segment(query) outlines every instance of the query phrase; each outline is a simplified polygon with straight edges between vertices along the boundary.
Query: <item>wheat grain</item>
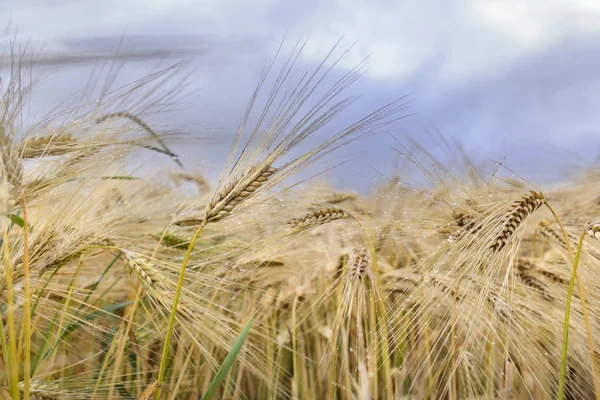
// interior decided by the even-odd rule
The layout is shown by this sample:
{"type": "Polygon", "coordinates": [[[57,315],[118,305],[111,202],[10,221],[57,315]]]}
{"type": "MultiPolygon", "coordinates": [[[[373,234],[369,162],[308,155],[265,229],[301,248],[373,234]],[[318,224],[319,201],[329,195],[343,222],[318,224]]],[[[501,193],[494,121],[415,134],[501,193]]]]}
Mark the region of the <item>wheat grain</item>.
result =
{"type": "Polygon", "coordinates": [[[585,230],[586,234],[590,237],[596,240],[600,240],[600,222],[591,222],[586,225],[585,230]]]}

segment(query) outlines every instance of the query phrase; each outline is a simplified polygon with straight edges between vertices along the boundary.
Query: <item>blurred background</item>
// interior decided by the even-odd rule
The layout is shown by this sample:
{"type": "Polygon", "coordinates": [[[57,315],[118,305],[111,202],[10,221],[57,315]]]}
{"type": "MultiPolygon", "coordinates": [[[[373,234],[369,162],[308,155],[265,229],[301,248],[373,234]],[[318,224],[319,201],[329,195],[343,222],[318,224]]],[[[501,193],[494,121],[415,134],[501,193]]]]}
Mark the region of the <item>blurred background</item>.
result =
{"type": "MultiPolygon", "coordinates": [[[[334,70],[340,75],[368,57],[366,73],[350,92],[361,96],[354,109],[363,113],[408,94],[407,117],[390,127],[390,131],[344,148],[334,156],[333,164],[344,162],[344,166],[325,173],[324,177],[337,187],[369,188],[388,178],[399,156],[393,148],[411,138],[441,155],[440,140],[459,141],[469,155],[484,165],[501,161],[524,177],[541,182],[553,181],[595,161],[600,147],[600,63],[600,2],[595,0],[449,1],[307,1],[299,2],[268,0],[244,1],[188,1],[184,0],[142,1],[0,0],[0,38],[4,54],[23,47],[35,54],[34,73],[38,77],[31,102],[29,114],[40,119],[54,110],[73,93],[90,84],[90,76],[118,70],[116,86],[141,78],[154,71],[182,61],[176,101],[170,111],[147,122],[178,137],[171,146],[189,168],[201,167],[216,177],[265,63],[274,55],[284,39],[290,50],[298,40],[310,39],[298,62],[298,70],[314,68],[341,37],[338,54],[352,47],[334,70]]],[[[339,126],[352,122],[353,113],[340,117],[339,126]]],[[[6,73],[10,57],[3,57],[2,67],[6,73]]]]}

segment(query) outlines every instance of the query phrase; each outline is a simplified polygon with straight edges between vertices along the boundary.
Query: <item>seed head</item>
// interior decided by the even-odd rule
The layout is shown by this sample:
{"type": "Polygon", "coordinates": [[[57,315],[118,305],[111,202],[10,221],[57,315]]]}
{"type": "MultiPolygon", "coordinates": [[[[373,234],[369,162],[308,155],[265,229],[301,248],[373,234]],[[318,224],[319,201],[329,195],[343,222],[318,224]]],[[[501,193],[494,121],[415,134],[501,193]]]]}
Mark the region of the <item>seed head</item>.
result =
{"type": "Polygon", "coordinates": [[[591,222],[585,227],[585,231],[588,236],[596,240],[600,240],[600,221],[595,221],[597,222],[591,222]]]}

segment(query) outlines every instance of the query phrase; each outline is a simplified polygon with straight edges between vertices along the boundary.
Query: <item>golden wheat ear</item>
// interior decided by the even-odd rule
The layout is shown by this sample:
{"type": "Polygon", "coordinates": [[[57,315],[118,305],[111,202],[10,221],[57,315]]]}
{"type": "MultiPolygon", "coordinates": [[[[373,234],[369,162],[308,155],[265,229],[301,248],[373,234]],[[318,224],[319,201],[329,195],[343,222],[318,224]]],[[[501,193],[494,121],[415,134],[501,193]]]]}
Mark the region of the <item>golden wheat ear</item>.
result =
{"type": "Polygon", "coordinates": [[[554,297],[549,293],[548,288],[545,283],[540,280],[532,274],[539,268],[530,260],[520,260],[517,264],[517,275],[524,285],[531,288],[535,291],[539,293],[543,298],[549,301],[553,301],[554,297]]]}
{"type": "Polygon", "coordinates": [[[66,154],[76,149],[77,140],[73,138],[72,134],[68,133],[66,134],[39,136],[26,139],[21,145],[20,156],[24,159],[37,158],[47,156],[54,156],[66,154]]]}
{"type": "Polygon", "coordinates": [[[217,221],[229,215],[235,209],[247,200],[277,172],[277,169],[269,165],[251,172],[247,176],[232,182],[217,193],[206,207],[205,212],[204,219],[206,223],[217,221]]]}
{"type": "Polygon", "coordinates": [[[337,207],[325,207],[306,214],[302,217],[291,219],[288,224],[293,230],[303,230],[337,220],[346,218],[350,215],[344,210],[337,207]]]}
{"type": "Polygon", "coordinates": [[[490,248],[495,251],[499,251],[503,249],[519,226],[523,223],[525,219],[540,207],[545,201],[543,194],[540,192],[531,191],[529,195],[524,196],[521,200],[514,202],[507,212],[502,230],[496,238],[490,248]]]}
{"type": "Polygon", "coordinates": [[[349,265],[349,278],[352,280],[362,280],[367,272],[369,264],[370,259],[367,250],[362,249],[355,254],[354,258],[349,265]]]}
{"type": "MultiPolygon", "coordinates": [[[[23,181],[23,167],[18,155],[18,151],[14,144],[15,139],[12,135],[12,133],[7,131],[0,121],[0,158],[1,166],[0,173],[3,179],[9,186],[8,192],[13,196],[17,196],[18,192],[22,189],[23,181]]],[[[17,199],[13,199],[14,202],[17,199]]]]}
{"type": "Polygon", "coordinates": [[[161,282],[165,278],[162,278],[155,265],[146,260],[141,257],[134,254],[130,252],[123,250],[123,252],[125,255],[126,262],[125,263],[130,272],[136,275],[139,280],[143,282],[152,287],[156,287],[157,283],[161,282]]]}

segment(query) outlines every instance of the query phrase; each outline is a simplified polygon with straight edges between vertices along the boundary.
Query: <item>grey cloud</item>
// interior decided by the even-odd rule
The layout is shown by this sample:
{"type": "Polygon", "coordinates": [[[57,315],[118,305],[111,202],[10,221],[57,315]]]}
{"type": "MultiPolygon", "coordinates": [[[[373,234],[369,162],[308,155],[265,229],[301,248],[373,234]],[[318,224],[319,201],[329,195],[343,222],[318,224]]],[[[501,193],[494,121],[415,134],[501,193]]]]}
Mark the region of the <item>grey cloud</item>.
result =
{"type": "MultiPolygon", "coordinates": [[[[595,48],[600,34],[592,30],[583,31],[573,28],[582,12],[566,13],[576,19],[559,29],[550,42],[503,59],[501,54],[515,44],[497,35],[470,50],[469,42],[459,42],[479,32],[456,10],[451,20],[436,31],[435,26],[448,16],[434,8],[405,9],[393,31],[365,32],[357,25],[350,36],[365,34],[365,46],[384,38],[390,46],[406,43],[402,35],[409,35],[415,46],[434,45],[428,57],[418,60],[376,57],[371,61],[390,65],[374,65],[381,71],[402,70],[402,62],[417,62],[418,69],[397,76],[367,73],[351,93],[365,93],[350,115],[355,115],[411,92],[411,117],[394,125],[393,133],[400,141],[411,135],[436,151],[437,143],[425,134],[428,129],[439,129],[442,135],[459,139],[474,157],[481,160],[507,158],[508,164],[525,175],[543,178],[556,177],[562,166],[582,165],[594,159],[599,146],[598,122],[600,58],[595,48]],[[444,78],[449,67],[471,62],[470,54],[478,55],[474,61],[488,69],[457,80],[444,78]],[[481,64],[483,56],[498,54],[502,63],[481,64]],[[422,38],[419,32],[426,32],[431,25],[432,34],[422,38]],[[412,20],[412,28],[404,23],[412,20]]],[[[189,130],[190,135],[203,140],[187,139],[174,145],[188,163],[199,163],[217,172],[262,68],[286,32],[290,32],[289,45],[300,34],[318,33],[311,40],[318,44],[332,37],[318,37],[319,32],[338,35],[340,27],[329,29],[328,21],[360,20],[360,10],[314,0],[308,3],[292,2],[259,2],[252,6],[234,2],[222,2],[207,11],[183,2],[177,2],[171,7],[142,9],[137,2],[131,2],[120,8],[91,2],[82,7],[62,1],[55,7],[13,8],[14,24],[22,27],[20,35],[26,37],[28,31],[50,43],[49,48],[67,50],[73,58],[91,56],[100,58],[110,53],[123,34],[127,51],[140,55],[138,62],[124,65],[119,82],[139,78],[156,64],[151,60],[167,53],[179,57],[195,56],[187,68],[196,69],[186,88],[193,95],[168,119],[149,118],[159,126],[173,125],[189,130]],[[80,20],[88,15],[95,15],[87,28],[80,20]],[[63,20],[74,20],[73,27],[65,29],[63,20]]],[[[338,184],[368,186],[372,181],[381,179],[380,171],[388,174],[395,162],[394,140],[385,134],[345,148],[336,155],[335,161],[350,160],[339,172],[329,174],[338,184]]],[[[93,64],[63,65],[47,81],[36,100],[46,105],[39,112],[54,104],[57,90],[64,92],[84,85],[93,64]]],[[[365,11],[365,16],[393,13],[392,4],[381,3],[365,11]]],[[[299,60],[299,70],[313,67],[316,60],[309,58],[299,60]]],[[[330,129],[349,123],[350,117],[344,117],[330,129]]],[[[367,29],[378,21],[365,21],[367,29]]],[[[466,9],[470,2],[459,3],[466,9]]]]}

